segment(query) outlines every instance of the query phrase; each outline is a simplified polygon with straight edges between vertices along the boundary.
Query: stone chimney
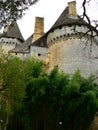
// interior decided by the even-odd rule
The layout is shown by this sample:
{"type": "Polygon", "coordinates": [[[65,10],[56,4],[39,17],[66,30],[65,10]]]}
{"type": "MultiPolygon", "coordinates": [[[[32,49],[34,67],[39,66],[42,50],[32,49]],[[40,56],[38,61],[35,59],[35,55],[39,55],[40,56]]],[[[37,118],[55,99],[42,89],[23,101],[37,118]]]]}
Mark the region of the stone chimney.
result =
{"type": "Polygon", "coordinates": [[[76,5],[76,1],[73,1],[68,3],[69,15],[71,17],[76,17],[77,16],[76,5]]]}
{"type": "Polygon", "coordinates": [[[44,18],[40,17],[36,17],[35,20],[35,26],[33,38],[33,43],[35,41],[44,35],[44,18]]]}

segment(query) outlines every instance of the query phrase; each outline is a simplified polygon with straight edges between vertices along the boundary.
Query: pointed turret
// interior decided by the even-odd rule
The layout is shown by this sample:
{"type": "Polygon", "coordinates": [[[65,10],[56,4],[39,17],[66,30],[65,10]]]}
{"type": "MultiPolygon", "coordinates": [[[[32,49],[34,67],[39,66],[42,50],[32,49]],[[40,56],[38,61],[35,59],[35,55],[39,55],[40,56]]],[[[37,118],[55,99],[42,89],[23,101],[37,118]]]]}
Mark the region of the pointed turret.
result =
{"type": "Polygon", "coordinates": [[[59,17],[55,23],[50,30],[52,30],[61,26],[66,25],[77,25],[75,24],[80,25],[87,25],[87,21],[86,23],[83,19],[79,18],[81,17],[77,15],[76,6],[76,1],[71,1],[73,2],[69,2],[68,5],[59,17]]]}
{"type": "Polygon", "coordinates": [[[5,37],[12,38],[16,38],[21,41],[22,41],[23,43],[24,39],[22,35],[18,26],[17,22],[15,22],[9,26],[7,26],[4,28],[4,32],[3,32],[5,36],[5,37]]]}

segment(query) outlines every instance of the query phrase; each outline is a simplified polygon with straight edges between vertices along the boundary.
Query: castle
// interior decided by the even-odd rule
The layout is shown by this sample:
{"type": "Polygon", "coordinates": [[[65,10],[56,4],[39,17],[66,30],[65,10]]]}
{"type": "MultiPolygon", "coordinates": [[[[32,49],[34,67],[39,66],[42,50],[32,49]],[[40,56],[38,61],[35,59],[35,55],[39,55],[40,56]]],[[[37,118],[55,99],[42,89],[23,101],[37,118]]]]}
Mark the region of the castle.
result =
{"type": "Polygon", "coordinates": [[[44,33],[44,18],[36,17],[35,24],[34,34],[33,34],[26,40],[23,39],[23,38],[16,22],[13,23],[13,25],[5,28],[4,31],[3,35],[1,35],[0,39],[0,43],[5,52],[9,52],[16,56],[21,57],[19,58],[23,59],[29,56],[35,56],[39,58],[40,59],[44,60],[45,64],[48,68],[49,70],[53,69],[54,66],[58,66],[59,69],[62,70],[67,73],[73,73],[78,69],[79,69],[84,77],[87,77],[91,75],[89,74],[95,74],[95,76],[98,72],[98,32],[94,27],[90,25],[78,15],[77,14],[76,7],[76,3],[77,2],[73,1],[68,3],[68,5],[64,10],[52,27],[50,28],[48,32],[44,33]]]}
{"type": "Polygon", "coordinates": [[[44,33],[44,18],[36,17],[35,24],[34,34],[33,34],[26,40],[24,40],[21,34],[17,24],[15,21],[12,26],[7,27],[4,29],[4,33],[2,36],[1,34],[0,43],[4,49],[8,52],[12,53],[14,55],[18,56],[22,59],[23,59],[29,56],[35,56],[43,60],[50,70],[55,66],[58,66],[59,69],[62,70],[67,73],[73,73],[78,69],[81,71],[82,75],[87,77],[91,74],[96,74],[98,70],[98,32],[94,27],[90,25],[78,15],[77,14],[76,7],[76,3],[77,2],[73,1],[68,3],[68,5],[48,32],[44,33]]]}

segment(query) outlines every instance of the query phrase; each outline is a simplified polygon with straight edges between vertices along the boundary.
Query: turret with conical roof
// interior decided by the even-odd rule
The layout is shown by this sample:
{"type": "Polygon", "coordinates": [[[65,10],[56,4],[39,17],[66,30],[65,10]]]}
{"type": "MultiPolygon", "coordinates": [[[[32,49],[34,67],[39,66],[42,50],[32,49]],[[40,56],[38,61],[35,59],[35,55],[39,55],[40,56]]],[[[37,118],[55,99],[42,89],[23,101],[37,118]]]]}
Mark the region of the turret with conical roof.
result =
{"type": "Polygon", "coordinates": [[[18,26],[17,22],[13,22],[10,26],[6,26],[4,29],[3,33],[6,37],[11,38],[15,38],[23,42],[24,40],[23,36],[22,35],[18,26]]]}
{"type": "Polygon", "coordinates": [[[98,55],[98,44],[97,46],[98,40],[98,31],[92,26],[84,20],[77,14],[76,9],[76,2],[74,1],[70,2],[69,1],[68,5],[51,28],[48,32],[47,35],[47,39],[48,51],[50,55],[49,60],[50,65],[50,70],[54,68],[54,66],[58,66],[59,69],[62,70],[67,73],[73,73],[77,70],[80,70],[82,74],[82,76],[88,77],[91,74],[95,74],[98,69],[98,65],[97,67],[98,61],[96,60],[95,60],[98,55]],[[93,36],[93,40],[92,38],[93,36]]]}
{"type": "Polygon", "coordinates": [[[17,22],[14,22],[10,25],[5,27],[3,33],[0,38],[0,44],[5,52],[7,53],[11,50],[18,45],[22,44],[24,41],[24,39],[22,35],[18,26],[17,22]]]}

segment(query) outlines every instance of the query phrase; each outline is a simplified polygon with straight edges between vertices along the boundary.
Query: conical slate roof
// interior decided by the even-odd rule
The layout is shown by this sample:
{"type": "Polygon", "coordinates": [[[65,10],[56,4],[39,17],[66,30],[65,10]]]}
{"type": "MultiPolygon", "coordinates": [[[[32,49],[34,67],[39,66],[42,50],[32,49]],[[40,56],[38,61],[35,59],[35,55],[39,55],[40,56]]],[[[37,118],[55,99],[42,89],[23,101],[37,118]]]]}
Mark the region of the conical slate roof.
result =
{"type": "MultiPolygon", "coordinates": [[[[45,36],[43,36],[34,42],[32,44],[32,40],[33,36],[32,34],[23,44],[16,47],[12,50],[10,51],[13,52],[27,52],[27,51],[29,47],[29,46],[33,45],[31,46],[47,47],[47,36],[49,33],[50,32],[57,28],[61,27],[65,25],[65,26],[68,25],[68,26],[75,25],[83,25],[89,27],[91,29],[92,29],[97,32],[98,35],[98,31],[95,29],[97,28],[95,28],[88,23],[79,16],[78,15],[74,17],[69,16],[69,7],[66,7],[65,9],[54,24],[46,34],[43,35],[45,36]]],[[[13,34],[13,29],[12,32],[13,34]]],[[[10,32],[9,34],[11,34],[10,32]]],[[[10,31],[11,33],[11,30],[10,31]]]]}
{"type": "Polygon", "coordinates": [[[52,27],[51,29],[54,29],[60,26],[65,25],[77,25],[75,24],[80,25],[87,25],[87,22],[82,19],[78,16],[74,18],[75,17],[70,17],[69,14],[69,10],[67,6],[65,9],[59,17],[55,23],[52,27]]]}
{"type": "Polygon", "coordinates": [[[24,40],[24,39],[17,24],[17,22],[15,22],[9,26],[6,32],[5,31],[3,35],[6,37],[12,38],[16,38],[23,42],[24,40]]]}

